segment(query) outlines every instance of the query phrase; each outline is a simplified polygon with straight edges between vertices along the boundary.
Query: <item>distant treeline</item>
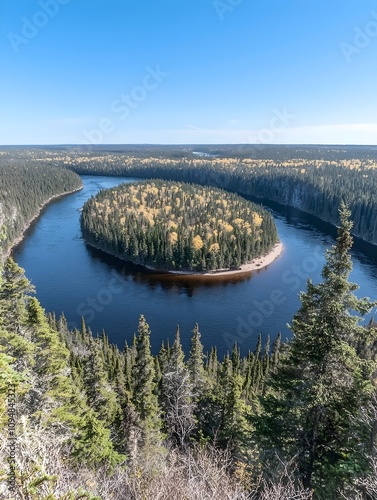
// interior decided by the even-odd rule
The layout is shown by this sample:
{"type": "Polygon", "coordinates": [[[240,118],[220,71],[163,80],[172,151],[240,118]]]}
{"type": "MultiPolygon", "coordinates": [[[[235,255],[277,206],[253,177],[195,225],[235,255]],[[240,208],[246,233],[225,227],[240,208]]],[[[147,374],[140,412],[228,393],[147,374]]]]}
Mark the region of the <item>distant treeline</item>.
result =
{"type": "Polygon", "coordinates": [[[0,153],[0,165],[39,165],[60,166],[73,170],[79,174],[119,175],[189,182],[216,187],[298,208],[331,224],[337,224],[337,209],[343,199],[349,204],[354,223],[353,234],[377,245],[377,201],[375,195],[377,191],[377,148],[357,146],[315,146],[209,145],[160,146],[150,145],[109,146],[13,147],[1,148],[0,153]]]}
{"type": "Polygon", "coordinates": [[[221,269],[225,268],[238,269],[240,265],[268,252],[278,240],[277,232],[273,218],[267,211],[235,194],[214,188],[182,183],[153,180],[130,184],[123,184],[115,188],[104,190],[86,202],[82,210],[81,225],[84,238],[89,243],[107,252],[134,263],[148,265],[161,269],[176,270],[201,271],[221,269]]]}
{"type": "Polygon", "coordinates": [[[1,243],[4,252],[22,233],[26,224],[36,215],[41,207],[52,197],[79,189],[82,185],[80,177],[75,173],[67,169],[44,164],[31,160],[5,161],[0,155],[0,227],[6,225],[3,241],[1,243]]]}
{"type": "MultiPolygon", "coordinates": [[[[80,174],[119,175],[147,178],[157,178],[194,183],[221,188],[244,195],[270,200],[286,206],[296,207],[329,223],[337,224],[337,210],[342,200],[349,204],[354,222],[353,234],[373,244],[377,244],[377,202],[375,194],[377,190],[377,160],[373,159],[373,155],[360,150],[360,158],[344,158],[351,155],[340,152],[338,160],[335,153],[329,155],[335,159],[321,159],[320,150],[309,150],[307,156],[315,156],[315,151],[318,153],[317,159],[255,159],[242,158],[243,153],[234,158],[224,158],[213,148],[210,153],[219,157],[194,156],[191,150],[185,158],[176,151],[174,156],[162,157],[131,156],[120,151],[106,152],[72,152],[68,166],[80,174]]],[[[287,152],[283,148],[284,158],[287,152]]],[[[359,150],[355,148],[357,155],[359,150]]]]}

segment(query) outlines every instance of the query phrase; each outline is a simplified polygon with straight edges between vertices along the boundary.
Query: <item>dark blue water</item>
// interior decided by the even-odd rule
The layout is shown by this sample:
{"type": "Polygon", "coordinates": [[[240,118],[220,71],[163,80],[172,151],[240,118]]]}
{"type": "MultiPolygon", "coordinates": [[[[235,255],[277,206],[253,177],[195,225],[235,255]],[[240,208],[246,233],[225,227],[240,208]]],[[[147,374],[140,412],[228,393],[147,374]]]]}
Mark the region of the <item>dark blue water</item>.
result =
{"type": "MultiPolygon", "coordinates": [[[[88,248],[82,239],[79,225],[80,209],[88,198],[100,189],[112,187],[122,182],[132,182],[132,179],[96,176],[83,176],[84,187],[82,191],[67,196],[49,205],[29,230],[26,239],[14,250],[14,258],[26,271],[28,277],[36,287],[38,297],[46,311],[64,312],[70,327],[79,327],[82,315],[95,334],[105,329],[111,341],[123,347],[125,341],[131,342],[140,314],[144,314],[151,328],[153,351],[157,350],[162,340],[173,337],[179,323],[184,349],[188,349],[190,335],[195,323],[199,323],[203,344],[207,350],[215,344],[222,355],[237,340],[244,354],[249,349],[254,349],[257,336],[260,332],[265,340],[269,334],[273,339],[280,330],[285,338],[289,336],[288,323],[299,306],[298,293],[303,290],[308,276],[318,283],[324,260],[323,253],[334,241],[333,227],[293,210],[284,211],[275,206],[273,211],[281,240],[285,248],[284,253],[271,265],[246,277],[204,279],[151,274],[135,266],[129,265],[88,248]]],[[[358,243],[353,252],[354,269],[351,276],[353,281],[361,285],[357,295],[377,299],[377,248],[358,243]]]]}

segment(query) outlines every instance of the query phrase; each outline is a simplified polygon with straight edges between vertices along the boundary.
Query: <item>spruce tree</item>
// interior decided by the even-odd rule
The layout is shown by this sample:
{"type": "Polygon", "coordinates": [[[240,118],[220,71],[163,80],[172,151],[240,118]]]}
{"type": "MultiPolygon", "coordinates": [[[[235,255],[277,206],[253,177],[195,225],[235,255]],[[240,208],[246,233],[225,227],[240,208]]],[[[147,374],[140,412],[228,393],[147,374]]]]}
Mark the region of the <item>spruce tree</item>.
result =
{"type": "Polygon", "coordinates": [[[95,339],[91,338],[89,345],[89,354],[84,358],[83,375],[85,391],[87,396],[88,405],[96,412],[97,417],[105,422],[109,427],[113,422],[120,409],[116,399],[116,393],[110,384],[106,370],[105,362],[99,339],[95,339]]]}
{"type": "Polygon", "coordinates": [[[144,445],[151,442],[156,443],[161,439],[160,433],[161,425],[160,410],[157,396],[155,392],[155,367],[150,345],[150,329],[143,315],[141,315],[139,321],[137,338],[136,339],[136,357],[132,372],[133,386],[133,393],[132,402],[139,416],[140,420],[142,434],[144,445]]]}
{"type": "Polygon", "coordinates": [[[32,382],[30,389],[24,399],[27,413],[33,425],[42,425],[46,427],[56,428],[65,433],[72,447],[72,457],[79,462],[83,460],[91,466],[103,463],[114,465],[125,458],[115,452],[110,437],[110,431],[105,427],[112,422],[101,422],[95,412],[87,406],[84,396],[74,382],[70,372],[70,353],[59,337],[58,333],[51,328],[41,306],[36,298],[31,297],[28,304],[25,326],[29,331],[30,337],[35,349],[35,365],[31,374],[32,382]]]}
{"type": "Polygon", "coordinates": [[[358,299],[353,292],[359,287],[348,280],[352,267],[350,249],[352,245],[350,212],[343,203],[339,209],[340,225],[336,244],[326,252],[326,263],[322,272],[323,282],[316,285],[309,279],[306,292],[301,293],[301,307],[294,317],[291,326],[293,336],[287,351],[276,371],[271,377],[268,389],[269,394],[262,400],[263,412],[256,421],[257,433],[266,462],[277,454],[286,461],[296,457],[299,476],[306,488],[314,487],[318,498],[335,498],[338,486],[361,474],[365,465],[360,444],[365,440],[365,428],[356,420],[360,407],[367,403],[372,386],[370,379],[373,366],[358,355],[355,346],[358,340],[367,336],[367,329],[359,324],[361,319],[374,305],[367,299],[358,299]]]}
{"type": "Polygon", "coordinates": [[[198,325],[197,323],[192,331],[190,354],[187,365],[190,376],[190,378],[193,388],[195,398],[199,399],[202,392],[206,383],[206,375],[203,362],[204,358],[203,350],[203,346],[200,340],[201,336],[198,325]]]}
{"type": "Polygon", "coordinates": [[[181,446],[187,444],[188,439],[195,426],[195,422],[193,414],[194,404],[192,401],[192,384],[190,380],[189,373],[184,362],[184,355],[180,340],[179,326],[177,328],[174,342],[171,348],[171,355],[162,376],[162,399],[166,425],[168,434],[181,446]]]}
{"type": "Polygon", "coordinates": [[[1,324],[10,331],[20,331],[20,325],[25,318],[25,308],[28,295],[34,291],[34,288],[26,277],[23,269],[15,262],[10,257],[6,261],[3,271],[3,280],[0,289],[0,306],[1,324]]]}
{"type": "Polygon", "coordinates": [[[233,457],[240,459],[245,457],[247,450],[246,445],[247,437],[251,431],[251,427],[247,419],[250,414],[250,409],[241,396],[242,390],[242,386],[244,381],[241,375],[234,370],[232,361],[227,353],[222,363],[218,386],[217,385],[218,402],[220,413],[220,424],[218,430],[218,442],[221,447],[229,449],[232,453],[233,457]]]}

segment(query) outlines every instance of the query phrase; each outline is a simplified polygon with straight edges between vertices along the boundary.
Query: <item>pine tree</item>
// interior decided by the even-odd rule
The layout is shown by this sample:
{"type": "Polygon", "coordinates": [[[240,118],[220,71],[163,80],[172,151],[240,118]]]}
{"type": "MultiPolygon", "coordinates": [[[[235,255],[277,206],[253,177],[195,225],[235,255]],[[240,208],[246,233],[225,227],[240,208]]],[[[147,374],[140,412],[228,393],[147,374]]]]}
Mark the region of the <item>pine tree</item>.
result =
{"type": "Polygon", "coordinates": [[[218,402],[220,409],[220,423],[218,431],[218,441],[220,446],[231,450],[233,457],[241,459],[246,455],[246,445],[247,437],[251,431],[251,427],[247,420],[250,410],[241,396],[242,390],[243,380],[240,374],[234,371],[232,361],[228,354],[224,358],[221,369],[217,391],[218,393],[218,402]]]}
{"type": "Polygon", "coordinates": [[[262,347],[262,343],[261,334],[259,334],[258,337],[256,349],[254,356],[254,360],[252,372],[252,385],[254,392],[258,392],[262,383],[262,379],[263,375],[262,370],[262,359],[261,355],[262,347]]]}
{"type": "Polygon", "coordinates": [[[231,356],[232,366],[233,371],[236,375],[240,373],[241,364],[240,349],[237,343],[238,342],[235,342],[231,356]]]}
{"type": "Polygon", "coordinates": [[[353,292],[359,287],[348,281],[352,263],[349,251],[352,245],[350,212],[343,203],[339,209],[340,219],[337,242],[326,254],[326,263],[322,272],[323,282],[317,285],[308,280],[306,293],[301,293],[301,307],[294,317],[291,326],[293,336],[286,355],[271,379],[268,390],[270,394],[262,400],[263,410],[261,417],[256,420],[257,431],[266,460],[277,453],[285,460],[296,456],[300,478],[307,488],[316,487],[318,498],[334,498],[339,484],[358,476],[365,467],[359,442],[363,442],[365,429],[354,420],[361,406],[367,402],[371,389],[370,379],[372,368],[369,363],[358,356],[355,347],[357,340],[367,335],[367,330],[359,324],[361,317],[369,311],[373,305],[368,299],[358,299],[353,292]]]}
{"type": "Polygon", "coordinates": [[[96,416],[93,410],[87,408],[80,421],[80,425],[73,441],[73,445],[72,456],[77,459],[78,464],[84,462],[87,466],[92,467],[100,465],[104,465],[108,467],[112,467],[121,462],[124,461],[125,457],[116,452],[113,447],[110,437],[110,432],[96,416]]]}
{"type": "Polygon", "coordinates": [[[150,328],[142,314],[139,319],[138,332],[136,343],[136,357],[132,372],[133,386],[134,388],[133,393],[132,402],[138,414],[140,421],[144,444],[149,444],[151,441],[157,443],[161,438],[160,433],[161,425],[160,410],[157,396],[155,392],[155,368],[150,346],[150,328]]]}
{"type": "Polygon", "coordinates": [[[273,343],[271,359],[271,370],[275,372],[278,368],[281,351],[281,332],[279,332],[277,337],[276,338],[273,343]]]}
{"type": "Polygon", "coordinates": [[[97,417],[105,422],[107,426],[111,425],[120,409],[116,399],[116,394],[109,381],[105,366],[106,366],[103,354],[99,340],[91,338],[89,345],[89,354],[84,359],[84,367],[83,375],[85,391],[87,396],[88,404],[96,413],[97,417]]]}
{"type": "Polygon", "coordinates": [[[25,309],[28,295],[34,291],[34,288],[26,277],[23,269],[19,266],[10,257],[6,261],[3,271],[3,280],[0,289],[0,314],[2,325],[10,331],[20,331],[20,325],[24,319],[25,315],[25,309]]]}
{"type": "Polygon", "coordinates": [[[167,431],[173,439],[181,446],[187,444],[188,439],[195,426],[195,422],[193,414],[194,406],[192,399],[192,384],[190,380],[189,373],[184,362],[184,355],[180,340],[179,326],[177,328],[174,342],[171,348],[171,353],[170,358],[162,375],[162,399],[167,431]]]}
{"type": "Polygon", "coordinates": [[[203,362],[204,358],[203,350],[203,346],[200,340],[201,336],[198,325],[197,323],[192,331],[190,354],[187,365],[194,393],[196,398],[200,398],[202,392],[206,383],[206,375],[203,362]]]}
{"type": "Polygon", "coordinates": [[[132,374],[134,368],[136,353],[136,336],[134,336],[132,348],[128,346],[127,342],[125,343],[124,352],[124,371],[126,387],[127,392],[132,396],[133,391],[133,387],[132,374]]]}
{"type": "Polygon", "coordinates": [[[25,326],[29,331],[30,337],[35,349],[35,364],[32,375],[32,384],[29,391],[24,397],[27,407],[27,413],[32,423],[58,429],[66,434],[72,446],[72,456],[79,462],[84,459],[90,466],[106,463],[114,465],[125,458],[115,452],[110,437],[110,431],[106,428],[106,424],[100,421],[94,411],[86,405],[85,397],[74,383],[70,371],[70,353],[59,337],[58,333],[51,328],[41,306],[36,298],[32,297],[28,302],[25,326]]]}
{"type": "Polygon", "coordinates": [[[218,368],[217,348],[216,347],[212,347],[210,353],[208,357],[208,363],[206,367],[206,370],[210,383],[215,383],[217,378],[218,368]]]}

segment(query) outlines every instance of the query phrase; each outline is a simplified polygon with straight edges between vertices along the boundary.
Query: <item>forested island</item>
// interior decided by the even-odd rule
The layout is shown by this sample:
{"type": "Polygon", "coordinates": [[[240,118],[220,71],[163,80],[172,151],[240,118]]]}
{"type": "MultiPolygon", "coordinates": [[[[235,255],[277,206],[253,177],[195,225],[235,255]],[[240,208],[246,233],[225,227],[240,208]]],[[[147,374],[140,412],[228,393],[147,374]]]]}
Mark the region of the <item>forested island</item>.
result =
{"type": "Polygon", "coordinates": [[[152,180],[137,183],[121,185],[114,189],[104,190],[86,202],[82,210],[81,227],[85,242],[125,260],[163,270],[191,271],[237,270],[242,265],[269,252],[278,240],[276,228],[272,217],[269,212],[237,195],[218,189],[183,183],[152,180]]]}

